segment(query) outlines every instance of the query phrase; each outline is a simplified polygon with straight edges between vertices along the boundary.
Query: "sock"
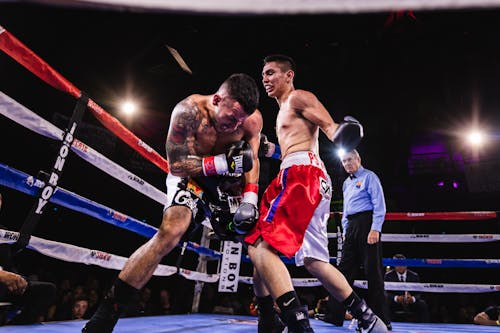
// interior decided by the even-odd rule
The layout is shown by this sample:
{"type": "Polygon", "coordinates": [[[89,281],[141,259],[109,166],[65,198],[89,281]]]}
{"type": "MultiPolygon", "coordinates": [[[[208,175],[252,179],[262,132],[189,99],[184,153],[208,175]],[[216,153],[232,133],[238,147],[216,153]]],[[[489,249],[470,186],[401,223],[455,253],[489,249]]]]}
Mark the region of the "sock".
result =
{"type": "Polygon", "coordinates": [[[139,290],[133,287],[127,283],[118,278],[117,278],[114,283],[111,289],[109,294],[115,299],[116,303],[123,304],[127,304],[133,301],[138,300],[139,296],[139,290]]]}
{"type": "Polygon", "coordinates": [[[366,303],[353,291],[344,301],[342,301],[343,305],[350,311],[354,318],[359,319],[362,315],[365,310],[366,310],[366,303]],[[363,308],[362,304],[364,304],[365,305],[363,308]]]}
{"type": "Polygon", "coordinates": [[[369,323],[373,321],[374,315],[373,311],[369,308],[365,301],[356,294],[355,295],[354,290],[347,298],[347,299],[342,302],[347,308],[349,310],[353,317],[357,319],[364,328],[369,325],[369,323]]]}
{"type": "Polygon", "coordinates": [[[296,308],[294,307],[299,307],[301,304],[298,297],[294,290],[287,292],[276,299],[276,303],[277,303],[281,311],[284,312],[289,309],[296,308]]]}

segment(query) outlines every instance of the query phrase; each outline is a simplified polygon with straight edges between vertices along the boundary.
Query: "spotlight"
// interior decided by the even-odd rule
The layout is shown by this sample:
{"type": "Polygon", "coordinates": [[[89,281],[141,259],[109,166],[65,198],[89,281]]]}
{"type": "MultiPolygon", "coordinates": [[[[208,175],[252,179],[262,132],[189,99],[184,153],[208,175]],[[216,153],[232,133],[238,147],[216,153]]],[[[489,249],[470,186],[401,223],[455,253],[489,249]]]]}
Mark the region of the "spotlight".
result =
{"type": "Polygon", "coordinates": [[[135,113],[137,109],[137,105],[132,101],[126,101],[122,103],[121,108],[122,112],[128,115],[131,115],[135,113]]]}
{"type": "Polygon", "coordinates": [[[469,132],[467,139],[469,143],[470,144],[477,147],[483,145],[485,141],[485,136],[483,132],[476,130],[469,132]]]}

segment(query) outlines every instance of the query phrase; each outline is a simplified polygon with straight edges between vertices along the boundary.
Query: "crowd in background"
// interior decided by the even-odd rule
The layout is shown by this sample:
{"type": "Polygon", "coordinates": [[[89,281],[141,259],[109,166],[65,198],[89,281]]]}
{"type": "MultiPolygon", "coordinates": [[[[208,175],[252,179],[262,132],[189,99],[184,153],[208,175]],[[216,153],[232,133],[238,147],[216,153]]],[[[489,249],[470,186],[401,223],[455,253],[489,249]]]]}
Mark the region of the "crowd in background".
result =
{"type": "MultiPolygon", "coordinates": [[[[25,265],[21,262],[18,269],[27,271],[27,279],[53,282],[57,288],[57,295],[52,305],[48,307],[46,313],[38,318],[38,321],[49,321],[87,319],[92,315],[104,292],[115,276],[117,272],[98,267],[61,262],[35,253],[25,253],[21,261],[31,262],[25,265]],[[33,266],[33,262],[39,263],[33,266]]],[[[141,290],[140,301],[137,307],[129,312],[126,316],[141,316],[183,314],[191,312],[194,287],[194,282],[179,276],[155,277],[141,290]]],[[[429,293],[424,293],[422,297],[426,300],[429,307],[430,322],[439,323],[473,323],[474,316],[488,306],[500,304],[500,293],[471,294],[461,293],[449,293],[445,294],[429,293]]],[[[240,284],[237,293],[217,293],[217,283],[204,285],[198,312],[243,315],[256,315],[253,300],[253,292],[250,285],[240,284]]],[[[308,305],[312,316],[318,318],[317,313],[323,311],[318,306],[318,300],[328,296],[322,287],[300,287],[297,291],[303,303],[308,305]]],[[[0,308],[1,316],[1,324],[5,325],[12,321],[11,309],[7,307],[0,308]]],[[[363,290],[359,290],[359,294],[363,295],[363,290]]]]}

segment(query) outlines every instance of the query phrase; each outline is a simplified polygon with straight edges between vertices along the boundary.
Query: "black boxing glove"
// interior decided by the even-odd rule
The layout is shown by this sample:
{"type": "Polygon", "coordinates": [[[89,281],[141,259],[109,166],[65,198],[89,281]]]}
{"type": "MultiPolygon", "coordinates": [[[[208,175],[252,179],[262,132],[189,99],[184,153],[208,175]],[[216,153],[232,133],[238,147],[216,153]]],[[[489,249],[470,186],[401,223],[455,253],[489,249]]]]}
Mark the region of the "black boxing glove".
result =
{"type": "Polygon", "coordinates": [[[260,136],[260,141],[259,152],[258,156],[261,157],[268,157],[277,159],[281,159],[281,151],[279,145],[276,144],[272,142],[270,142],[265,134],[261,133],[260,136]]]}
{"type": "Polygon", "coordinates": [[[226,154],[218,154],[220,155],[206,157],[202,159],[203,175],[208,176],[230,174],[242,174],[252,169],[253,165],[253,152],[249,144],[244,141],[237,141],[230,145],[226,154]]]}
{"type": "Polygon", "coordinates": [[[259,216],[259,213],[257,208],[258,196],[258,185],[249,183],[245,185],[243,193],[243,197],[240,204],[233,217],[233,221],[230,225],[230,229],[240,235],[246,235],[255,225],[259,216]]]}
{"type": "Polygon", "coordinates": [[[332,141],[335,145],[348,151],[355,149],[359,144],[364,135],[363,131],[363,127],[358,120],[350,116],[346,116],[339,126],[334,134],[332,141]]]}

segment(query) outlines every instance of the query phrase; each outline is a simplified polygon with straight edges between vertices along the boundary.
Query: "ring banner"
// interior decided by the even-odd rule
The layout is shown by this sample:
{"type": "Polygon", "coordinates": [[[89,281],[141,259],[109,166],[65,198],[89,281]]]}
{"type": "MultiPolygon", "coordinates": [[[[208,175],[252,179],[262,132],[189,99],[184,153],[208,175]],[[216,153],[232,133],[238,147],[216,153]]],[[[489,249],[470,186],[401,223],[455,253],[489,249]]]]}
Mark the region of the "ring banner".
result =
{"type": "Polygon", "coordinates": [[[218,292],[229,292],[233,293],[237,292],[238,286],[240,267],[241,258],[242,252],[242,243],[229,241],[224,241],[221,263],[220,264],[220,276],[218,288],[218,292]]]}
{"type": "Polygon", "coordinates": [[[43,187],[39,192],[37,196],[37,200],[28,214],[20,229],[20,236],[13,247],[15,252],[23,250],[29,242],[29,240],[44,211],[44,209],[52,196],[62,175],[66,160],[69,154],[70,148],[74,140],[78,126],[84,114],[88,100],[88,96],[82,94],[75,105],[72,116],[66,129],[64,130],[59,150],[50,174],[47,179],[43,187]]]}

